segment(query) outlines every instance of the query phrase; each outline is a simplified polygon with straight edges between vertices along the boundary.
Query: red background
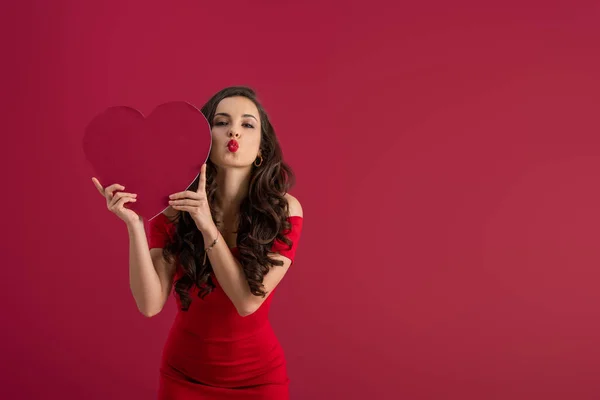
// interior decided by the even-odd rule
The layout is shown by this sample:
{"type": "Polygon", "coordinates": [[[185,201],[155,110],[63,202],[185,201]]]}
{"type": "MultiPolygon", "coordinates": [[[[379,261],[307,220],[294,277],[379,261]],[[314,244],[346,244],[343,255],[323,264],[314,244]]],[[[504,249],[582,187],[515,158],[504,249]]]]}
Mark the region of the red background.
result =
{"type": "Polygon", "coordinates": [[[156,318],[146,319],[136,309],[128,284],[128,240],[124,224],[109,213],[94,186],[80,146],[84,127],[95,114],[112,105],[130,105],[146,113],[163,101],[184,100],[200,106],[216,91],[233,83],[255,86],[278,132],[286,158],[297,173],[298,184],[292,192],[304,205],[305,225],[294,268],[286,275],[272,309],[272,321],[288,357],[293,399],[596,399],[600,397],[599,201],[600,7],[597,1],[509,1],[495,7],[479,1],[427,1],[402,5],[380,2],[266,1],[88,2],[74,1],[6,1],[2,6],[2,184],[3,188],[1,398],[144,399],[154,398],[161,349],[176,308],[172,300],[156,318]]]}

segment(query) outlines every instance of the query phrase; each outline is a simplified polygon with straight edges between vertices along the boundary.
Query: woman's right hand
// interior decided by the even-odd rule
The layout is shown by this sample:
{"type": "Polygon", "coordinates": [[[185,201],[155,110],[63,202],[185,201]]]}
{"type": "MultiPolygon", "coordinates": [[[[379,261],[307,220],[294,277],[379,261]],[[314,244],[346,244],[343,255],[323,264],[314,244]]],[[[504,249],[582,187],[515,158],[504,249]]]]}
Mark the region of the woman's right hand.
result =
{"type": "Polygon", "coordinates": [[[126,188],[119,184],[113,184],[105,188],[103,188],[99,181],[93,176],[92,181],[102,196],[106,198],[107,208],[118,217],[129,225],[140,221],[142,219],[134,211],[124,207],[126,203],[136,201],[137,194],[122,192],[113,193],[117,190],[123,190],[126,188]]]}

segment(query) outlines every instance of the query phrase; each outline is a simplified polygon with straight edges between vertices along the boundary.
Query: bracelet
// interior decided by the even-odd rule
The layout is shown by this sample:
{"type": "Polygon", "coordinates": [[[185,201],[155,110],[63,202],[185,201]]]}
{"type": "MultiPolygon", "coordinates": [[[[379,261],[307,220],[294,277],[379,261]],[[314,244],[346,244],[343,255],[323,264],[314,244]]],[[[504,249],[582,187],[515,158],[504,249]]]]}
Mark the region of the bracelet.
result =
{"type": "Polygon", "coordinates": [[[209,247],[205,248],[205,252],[204,256],[203,265],[206,265],[206,260],[208,251],[212,249],[215,246],[219,239],[219,235],[218,233],[217,237],[209,247]]]}

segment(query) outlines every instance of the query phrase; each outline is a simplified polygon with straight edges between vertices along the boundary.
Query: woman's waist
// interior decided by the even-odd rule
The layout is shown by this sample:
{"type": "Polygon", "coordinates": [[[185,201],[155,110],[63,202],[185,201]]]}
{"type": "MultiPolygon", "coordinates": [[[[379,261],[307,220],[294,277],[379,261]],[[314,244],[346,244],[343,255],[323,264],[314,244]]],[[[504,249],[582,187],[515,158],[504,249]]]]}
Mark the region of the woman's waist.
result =
{"type": "Polygon", "coordinates": [[[167,340],[183,346],[188,346],[200,349],[218,348],[223,346],[231,348],[262,347],[278,342],[277,338],[269,321],[268,320],[255,324],[247,324],[243,326],[234,323],[222,321],[205,321],[202,323],[190,323],[183,318],[176,318],[170,331],[167,340]]]}
{"type": "Polygon", "coordinates": [[[208,315],[195,312],[187,312],[179,311],[170,330],[187,334],[196,340],[211,341],[228,341],[228,342],[241,340],[272,331],[272,327],[268,318],[257,318],[253,315],[247,317],[224,315],[208,315]]]}
{"type": "Polygon", "coordinates": [[[164,348],[162,358],[163,368],[169,368],[193,379],[209,384],[226,384],[222,379],[246,380],[259,375],[276,373],[278,375],[285,372],[285,361],[282,348],[270,325],[266,324],[262,329],[257,330],[245,336],[229,337],[203,337],[178,326],[174,326],[170,333],[164,348]]]}

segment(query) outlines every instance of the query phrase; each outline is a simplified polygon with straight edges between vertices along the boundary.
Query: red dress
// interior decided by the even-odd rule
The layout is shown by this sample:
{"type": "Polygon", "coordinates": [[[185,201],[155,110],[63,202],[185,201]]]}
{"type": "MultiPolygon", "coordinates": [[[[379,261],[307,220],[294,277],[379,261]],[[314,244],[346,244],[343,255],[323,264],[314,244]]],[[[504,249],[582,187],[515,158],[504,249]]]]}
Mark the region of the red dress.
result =
{"type": "MultiPolygon", "coordinates": [[[[240,316],[233,304],[220,286],[213,272],[212,274],[215,289],[203,299],[197,296],[197,287],[191,292],[192,302],[188,311],[181,311],[180,298],[176,296],[178,310],[163,350],[160,368],[158,400],[226,399],[263,400],[289,400],[287,368],[284,353],[268,319],[270,305],[277,288],[273,290],[257,311],[246,317],[240,316]]],[[[163,248],[168,234],[172,235],[174,227],[165,215],[161,214],[149,222],[149,248],[163,248]]],[[[293,241],[292,249],[288,251],[285,243],[276,241],[271,249],[293,261],[304,219],[298,215],[287,218],[293,226],[285,235],[293,241]]],[[[182,269],[177,265],[174,281],[181,277],[182,269]]],[[[234,256],[238,256],[237,247],[231,249],[234,256]]]]}

